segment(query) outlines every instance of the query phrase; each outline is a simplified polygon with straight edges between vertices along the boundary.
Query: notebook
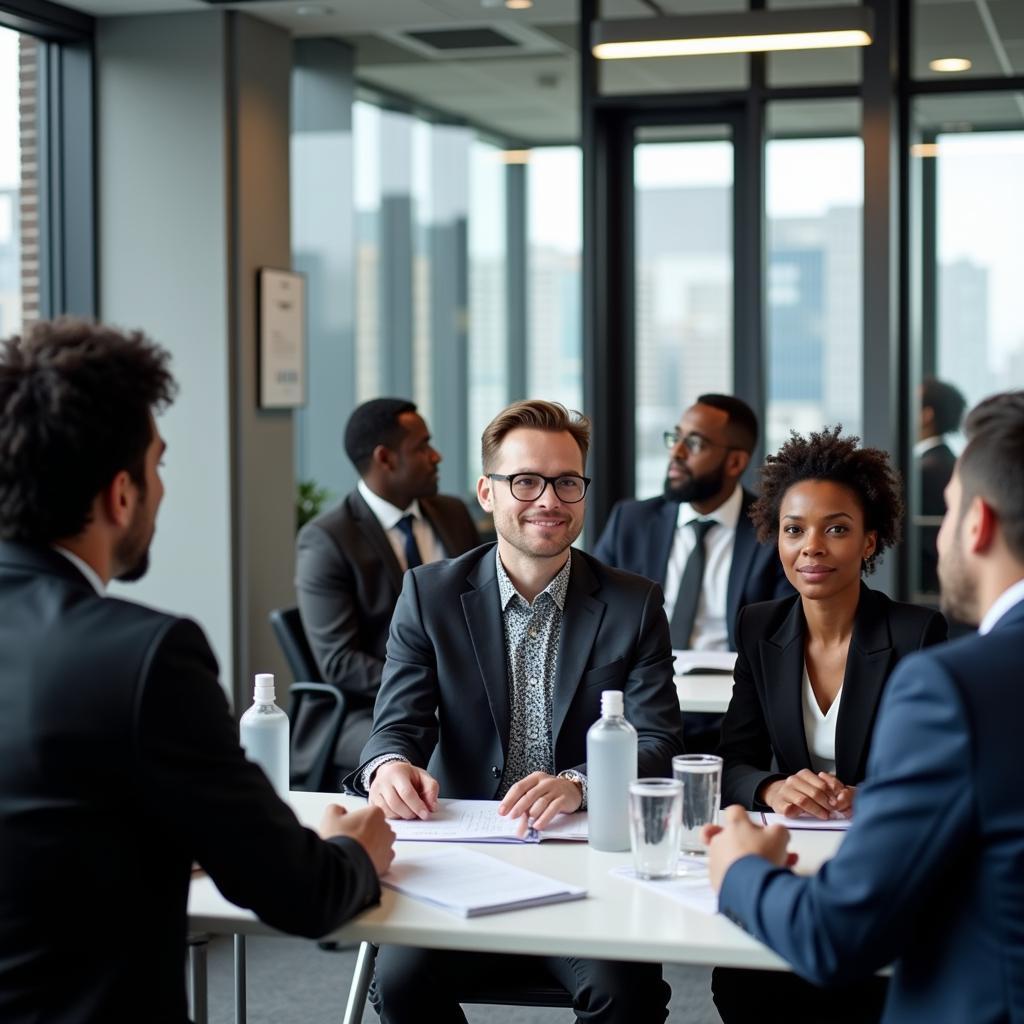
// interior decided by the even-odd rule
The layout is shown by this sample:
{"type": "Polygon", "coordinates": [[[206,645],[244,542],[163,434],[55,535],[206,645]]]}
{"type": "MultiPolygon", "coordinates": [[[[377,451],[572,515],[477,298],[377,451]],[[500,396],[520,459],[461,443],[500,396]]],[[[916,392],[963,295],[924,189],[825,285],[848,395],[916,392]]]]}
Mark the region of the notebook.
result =
{"type": "Polygon", "coordinates": [[[390,819],[389,824],[399,841],[500,843],[537,842],[547,839],[586,841],[588,837],[586,812],[558,815],[551,824],[540,833],[531,828],[524,839],[517,836],[519,821],[497,815],[498,802],[478,800],[443,800],[438,801],[438,808],[428,820],[406,820],[390,819]]]}
{"type": "Polygon", "coordinates": [[[580,899],[586,897],[586,890],[507,863],[479,852],[457,847],[424,847],[401,847],[389,871],[381,880],[382,885],[421,901],[466,918],[580,899]]]}

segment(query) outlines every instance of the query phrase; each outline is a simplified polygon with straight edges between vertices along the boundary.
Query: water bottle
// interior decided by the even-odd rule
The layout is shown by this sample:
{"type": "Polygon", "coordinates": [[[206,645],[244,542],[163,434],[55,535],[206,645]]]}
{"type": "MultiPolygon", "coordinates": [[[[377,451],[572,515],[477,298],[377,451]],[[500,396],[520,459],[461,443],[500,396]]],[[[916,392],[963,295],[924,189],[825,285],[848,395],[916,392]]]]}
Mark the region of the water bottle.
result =
{"type": "Polygon", "coordinates": [[[629,785],[637,776],[637,732],[624,718],[623,693],[618,690],[608,690],[601,693],[601,717],[587,732],[587,784],[589,845],[600,851],[625,851],[630,849],[629,810],[629,785]]]}
{"type": "Polygon", "coordinates": [[[266,673],[255,675],[254,704],[245,712],[240,721],[240,741],[248,759],[261,767],[279,795],[285,799],[289,790],[289,724],[287,716],[275,703],[274,675],[266,673]]]}

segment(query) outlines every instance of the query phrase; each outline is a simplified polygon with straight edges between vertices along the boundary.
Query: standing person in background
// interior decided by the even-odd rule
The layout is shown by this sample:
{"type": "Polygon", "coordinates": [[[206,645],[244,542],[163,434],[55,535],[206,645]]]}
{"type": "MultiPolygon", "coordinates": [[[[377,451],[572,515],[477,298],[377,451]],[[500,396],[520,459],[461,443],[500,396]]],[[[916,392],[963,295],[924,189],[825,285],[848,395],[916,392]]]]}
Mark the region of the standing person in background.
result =
{"type": "MultiPolygon", "coordinates": [[[[919,491],[919,513],[924,516],[941,517],[946,511],[944,490],[952,474],[956,458],[945,437],[959,430],[966,403],[963,395],[952,385],[934,378],[928,378],[923,381],[920,391],[920,413],[917,442],[914,447],[914,453],[919,491]]],[[[927,525],[920,528],[920,585],[923,592],[938,593],[939,585],[937,570],[937,526],[927,525]]]]}
{"type": "Polygon", "coordinates": [[[192,863],[198,861],[225,895],[282,931],[321,936],[380,898],[377,877],[391,863],[393,834],[379,811],[327,809],[318,835],[300,825],[259,769],[244,758],[207,641],[196,623],[106,595],[110,579],[136,580],[145,573],[163,487],[159,470],[166,449],[153,416],[171,403],[175,390],[166,353],[143,337],[78,321],[37,322],[25,336],[7,339],[0,354],[0,897],[0,1015],[5,1024],[85,1024],[133,1020],[179,1024],[186,1016],[184,984],[187,897],[192,863]],[[131,921],[145,926],[147,942],[124,941],[131,921]]]}
{"type": "Polygon", "coordinates": [[[989,397],[968,414],[964,427],[967,443],[946,489],[947,508],[938,539],[943,611],[957,620],[978,625],[977,633],[908,657],[896,669],[883,697],[865,780],[857,795],[857,815],[837,854],[812,877],[797,877],[787,869],[786,830],[755,828],[740,807],[728,808],[725,826],[705,829],[712,884],[719,893],[719,910],[788,960],[801,975],[819,984],[851,983],[895,963],[883,1019],[888,1024],[930,1024],[938,1020],[985,1024],[1024,1019],[1024,891],[1019,870],[1024,854],[1024,796],[1017,771],[1024,703],[1019,671],[1024,631],[1024,391],[989,397]]]}
{"type": "MultiPolygon", "coordinates": [[[[411,401],[378,397],[355,408],[345,428],[345,452],[361,477],[355,490],[300,531],[297,541],[296,587],[302,624],[324,681],[339,687],[354,704],[334,752],[334,762],[340,774],[356,766],[371,726],[373,703],[379,688],[389,627],[406,569],[461,554],[478,545],[479,536],[464,503],[456,497],[438,494],[440,454],[432,447],[429,429],[411,401]]],[[[293,724],[293,739],[308,730],[316,735],[311,718],[328,712],[333,703],[306,698],[300,719],[293,724]]]]}
{"type": "MultiPolygon", "coordinates": [[[[740,609],[750,603],[774,599],[792,593],[773,546],[758,543],[748,512],[756,497],[739,484],[758,441],[757,417],[746,403],[732,396],[706,393],[684,413],[677,427],[663,436],[671,455],[662,496],[640,501],[625,501],[615,505],[593,555],[610,565],[646,576],[663,585],[673,649],[736,651],[735,625],[740,609]]],[[[687,749],[693,752],[711,752],[717,747],[721,715],[688,715],[685,720],[687,749]]]]}

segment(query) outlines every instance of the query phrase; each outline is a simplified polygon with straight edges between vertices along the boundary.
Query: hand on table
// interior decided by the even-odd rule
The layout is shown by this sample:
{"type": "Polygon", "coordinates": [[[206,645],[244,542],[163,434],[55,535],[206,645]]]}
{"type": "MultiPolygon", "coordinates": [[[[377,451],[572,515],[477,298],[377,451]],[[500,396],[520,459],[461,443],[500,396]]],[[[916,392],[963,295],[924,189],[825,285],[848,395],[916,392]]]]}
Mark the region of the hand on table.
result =
{"type": "Polygon", "coordinates": [[[790,833],[781,824],[763,828],[752,823],[745,809],[738,805],[732,805],[724,811],[725,825],[707,825],[702,828],[701,839],[709,847],[708,862],[710,883],[717,894],[720,889],[725,875],[732,864],[743,857],[751,854],[763,857],[778,866],[793,866],[797,860],[797,854],[786,852],[790,833]]]}
{"type": "Polygon", "coordinates": [[[337,836],[347,836],[357,841],[369,856],[378,875],[385,875],[393,860],[395,835],[386,822],[383,811],[377,807],[368,807],[348,812],[343,806],[331,804],[324,810],[319,829],[320,835],[325,839],[337,836]]]}
{"type": "Polygon", "coordinates": [[[583,800],[582,789],[578,784],[568,779],[535,771],[512,786],[499,804],[498,814],[520,819],[517,833],[524,838],[530,826],[540,830],[549,825],[558,813],[571,813],[580,809],[583,800]]]}
{"type": "Polygon", "coordinates": [[[369,791],[369,801],[371,805],[381,808],[387,817],[402,819],[420,818],[425,821],[437,807],[439,784],[428,772],[404,761],[393,761],[382,765],[374,774],[369,791]]]}
{"type": "Polygon", "coordinates": [[[763,787],[758,797],[760,801],[769,805],[775,813],[792,818],[805,814],[824,820],[830,818],[834,811],[846,815],[851,810],[853,799],[853,788],[844,786],[833,774],[822,772],[816,774],[807,768],[785,779],[772,781],[763,787]]]}

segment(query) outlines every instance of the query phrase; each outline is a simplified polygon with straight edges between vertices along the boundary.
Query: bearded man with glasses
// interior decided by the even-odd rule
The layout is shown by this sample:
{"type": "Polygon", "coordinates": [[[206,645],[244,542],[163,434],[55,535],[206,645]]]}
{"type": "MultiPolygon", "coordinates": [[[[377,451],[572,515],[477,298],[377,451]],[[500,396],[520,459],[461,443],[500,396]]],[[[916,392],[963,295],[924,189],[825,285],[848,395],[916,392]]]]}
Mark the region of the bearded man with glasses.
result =
{"type": "MultiPolygon", "coordinates": [[[[559,813],[585,808],[587,792],[586,731],[600,715],[601,690],[623,689],[626,717],[638,731],[638,772],[641,777],[671,775],[671,757],[683,749],[681,719],[672,678],[672,657],[661,589],[656,583],[610,568],[570,546],[582,531],[588,478],[584,475],[590,422],[557,404],[536,400],[516,403],[499,414],[484,431],[477,497],[483,509],[492,514],[498,541],[451,560],[408,571],[392,622],[373,728],[358,769],[345,781],[393,818],[430,818],[439,797],[499,800],[499,812],[542,830],[559,813]]],[[[578,1019],[596,1022],[665,1021],[669,991],[658,965],[551,957],[527,957],[381,947],[372,998],[384,1024],[426,1020],[465,1021],[455,995],[458,978],[492,978],[505,989],[515,978],[555,980],[571,993],[578,1019]]]]}
{"type": "MultiPolygon", "coordinates": [[[[678,425],[663,435],[670,457],[662,496],[618,503],[592,553],[609,565],[643,575],[662,584],[674,650],[735,651],[735,622],[741,608],[750,603],[777,599],[792,594],[774,545],[759,545],[748,512],[756,496],[741,486],[740,480],[749,465],[758,437],[758,419],[744,401],[729,395],[704,394],[684,412],[678,425]]],[[[717,745],[721,716],[687,715],[686,740],[690,752],[712,752],[717,745]]]]}

